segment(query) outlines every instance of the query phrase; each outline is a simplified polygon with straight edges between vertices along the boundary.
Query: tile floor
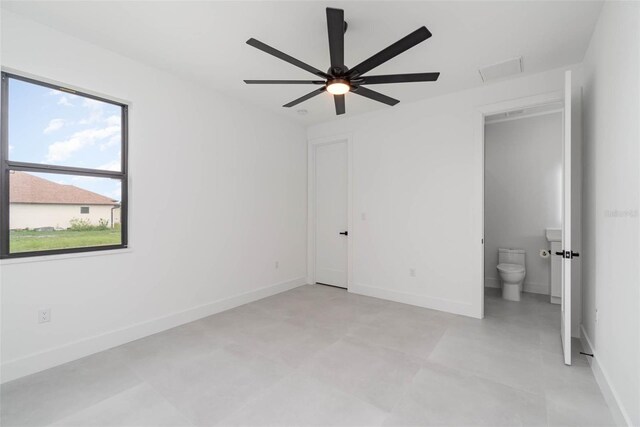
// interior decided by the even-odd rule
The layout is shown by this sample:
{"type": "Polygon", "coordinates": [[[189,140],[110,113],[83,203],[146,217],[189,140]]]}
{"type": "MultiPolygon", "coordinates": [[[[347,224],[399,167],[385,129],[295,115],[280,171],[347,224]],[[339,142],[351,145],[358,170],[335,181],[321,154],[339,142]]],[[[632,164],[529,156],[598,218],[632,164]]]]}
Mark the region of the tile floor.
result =
{"type": "Polygon", "coordinates": [[[317,285],[301,287],[3,385],[1,392],[1,426],[148,426],[351,425],[355,426],[402,425],[503,426],[542,425],[608,426],[614,423],[585,358],[575,351],[572,367],[563,366],[559,335],[559,308],[538,295],[526,294],[520,304],[502,300],[494,290],[487,289],[485,320],[478,320],[352,294],[335,288],[317,285]]]}

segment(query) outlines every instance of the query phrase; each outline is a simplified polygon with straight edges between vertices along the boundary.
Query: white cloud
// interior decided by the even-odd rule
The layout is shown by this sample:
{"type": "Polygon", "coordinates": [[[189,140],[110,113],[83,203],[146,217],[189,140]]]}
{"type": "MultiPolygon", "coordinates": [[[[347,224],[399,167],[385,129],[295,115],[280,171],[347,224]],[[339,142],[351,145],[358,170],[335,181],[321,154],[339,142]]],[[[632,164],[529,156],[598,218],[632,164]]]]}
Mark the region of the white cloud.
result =
{"type": "Polygon", "coordinates": [[[88,98],[84,98],[83,102],[83,106],[86,107],[93,109],[102,109],[103,105],[103,102],[94,99],[88,98]]]}
{"type": "Polygon", "coordinates": [[[121,187],[119,183],[116,184],[117,187],[111,191],[107,194],[105,194],[106,196],[111,198],[113,200],[121,201],[121,187]]]}
{"type": "Polygon", "coordinates": [[[100,111],[92,111],[88,117],[79,121],[78,120],[78,124],[83,125],[88,125],[96,123],[101,121],[102,117],[102,112],[100,111]]]}
{"type": "Polygon", "coordinates": [[[98,169],[105,170],[116,171],[120,171],[121,169],[121,164],[120,160],[114,160],[105,164],[98,166],[98,169]]]}
{"type": "Polygon", "coordinates": [[[46,158],[47,162],[57,162],[66,160],[75,152],[87,146],[93,145],[97,141],[112,137],[120,132],[120,126],[110,126],[104,128],[83,130],[83,131],[76,132],[67,140],[55,142],[48,147],[48,152],[46,158]]]}
{"type": "Polygon", "coordinates": [[[75,105],[71,102],[71,98],[61,91],[56,89],[51,89],[46,93],[50,96],[57,96],[59,97],[57,103],[58,105],[69,106],[74,106],[75,105]]]}
{"type": "Polygon", "coordinates": [[[57,103],[58,105],[69,106],[73,106],[73,105],[69,100],[69,98],[65,95],[61,95],[57,103]]]}
{"type": "Polygon", "coordinates": [[[13,145],[9,144],[8,149],[9,149],[9,153],[11,153],[15,147],[13,145]]]}
{"type": "Polygon", "coordinates": [[[82,106],[90,110],[88,117],[79,121],[78,123],[84,125],[91,124],[99,122],[104,122],[106,121],[109,126],[113,123],[109,123],[109,119],[105,120],[103,117],[104,113],[103,109],[104,105],[102,102],[95,100],[87,98],[83,100],[82,106]]]}
{"type": "Polygon", "coordinates": [[[120,126],[121,122],[121,117],[117,115],[111,115],[113,116],[109,116],[106,120],[107,125],[112,126],[120,126]]]}
{"type": "Polygon", "coordinates": [[[78,182],[78,181],[82,182],[86,182],[97,181],[105,178],[100,178],[92,176],[86,176],[79,175],[75,176],[71,176],[73,177],[71,178],[74,182],[78,182]]]}
{"type": "Polygon", "coordinates": [[[105,151],[110,148],[114,147],[119,146],[121,142],[120,128],[118,125],[118,133],[110,138],[108,141],[100,144],[100,151],[105,151]]]}
{"type": "Polygon", "coordinates": [[[58,130],[64,126],[65,122],[63,119],[55,118],[57,119],[54,119],[50,120],[48,125],[43,131],[44,135],[55,131],[58,130]]]}

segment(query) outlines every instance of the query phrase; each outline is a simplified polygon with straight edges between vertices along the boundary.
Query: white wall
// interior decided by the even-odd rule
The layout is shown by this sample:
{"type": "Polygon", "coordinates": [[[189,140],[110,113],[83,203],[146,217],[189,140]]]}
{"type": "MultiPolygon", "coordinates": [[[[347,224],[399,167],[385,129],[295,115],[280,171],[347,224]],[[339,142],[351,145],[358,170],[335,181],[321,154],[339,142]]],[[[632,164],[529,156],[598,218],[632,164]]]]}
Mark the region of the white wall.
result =
{"type": "Polygon", "coordinates": [[[94,225],[98,225],[100,220],[105,220],[111,225],[113,205],[78,205],[56,204],[11,203],[10,206],[10,229],[23,229],[27,228],[31,229],[43,227],[69,228],[71,219],[77,219],[88,220],[94,225]],[[81,214],[81,207],[89,207],[89,214],[81,214]]]}
{"type": "Polygon", "coordinates": [[[498,248],[519,248],[525,250],[526,273],[524,291],[550,294],[550,258],[544,259],[539,256],[539,250],[551,248],[545,236],[545,228],[560,228],[562,224],[562,155],[563,123],[562,114],[558,112],[487,124],[485,128],[485,286],[500,286],[497,270],[498,258],[498,248]]]}
{"type": "Polygon", "coordinates": [[[3,11],[2,16],[2,65],[106,95],[130,101],[131,251],[42,262],[2,261],[2,369],[4,381],[81,356],[248,301],[304,283],[306,270],[306,137],[304,129],[277,116],[242,105],[215,92],[3,11]],[[37,309],[52,308],[52,322],[37,324],[37,309]]]}
{"type": "Polygon", "coordinates": [[[584,187],[583,200],[584,222],[583,275],[584,279],[583,320],[586,344],[590,341],[595,357],[592,367],[611,400],[615,400],[620,411],[616,413],[630,425],[640,425],[640,261],[638,216],[640,184],[639,131],[640,115],[640,4],[636,2],[606,2],[591,41],[584,63],[584,187]]]}
{"type": "MultiPolygon", "coordinates": [[[[483,105],[561,90],[564,82],[563,69],[547,72],[487,85],[479,88],[409,104],[400,104],[393,108],[381,105],[378,111],[360,116],[342,117],[334,121],[310,127],[308,133],[310,139],[348,134],[353,136],[352,181],[353,225],[349,238],[353,241],[353,280],[349,287],[351,291],[477,317],[481,316],[483,272],[482,253],[483,151],[481,142],[482,124],[477,110],[483,105]],[[410,268],[415,268],[416,277],[410,277],[410,268]]],[[[578,312],[574,321],[576,331],[579,324],[578,312]]],[[[579,84],[579,74],[574,80],[579,84]]]]}

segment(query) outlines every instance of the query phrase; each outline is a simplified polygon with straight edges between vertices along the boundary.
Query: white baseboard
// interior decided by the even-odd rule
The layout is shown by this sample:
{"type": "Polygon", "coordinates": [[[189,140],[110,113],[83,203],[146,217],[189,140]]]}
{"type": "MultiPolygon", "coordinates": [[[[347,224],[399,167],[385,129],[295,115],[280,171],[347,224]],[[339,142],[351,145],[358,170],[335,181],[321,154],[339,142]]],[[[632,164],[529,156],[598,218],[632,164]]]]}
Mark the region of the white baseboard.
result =
{"type": "MultiPolygon", "coordinates": [[[[547,295],[550,293],[550,288],[549,284],[545,283],[539,283],[525,282],[523,287],[523,291],[526,292],[547,295]]],[[[484,282],[484,286],[488,288],[499,288],[501,287],[499,279],[492,277],[485,277],[484,282]]]]}
{"type": "Polygon", "coordinates": [[[468,316],[475,318],[480,318],[479,313],[479,308],[474,308],[472,304],[446,299],[405,293],[359,284],[354,284],[348,286],[348,292],[403,303],[441,311],[468,316]]]}
{"type": "Polygon", "coordinates": [[[633,426],[632,422],[628,413],[621,404],[618,394],[611,384],[608,374],[602,365],[600,365],[597,353],[593,346],[582,324],[580,327],[581,332],[580,337],[581,343],[584,351],[595,355],[592,357],[587,357],[595,378],[604,397],[612,413],[614,420],[618,426],[633,426]]]}
{"type": "Polygon", "coordinates": [[[525,282],[523,288],[524,292],[534,293],[538,294],[549,295],[550,293],[550,285],[547,283],[539,283],[525,282]]]}
{"type": "Polygon", "coordinates": [[[3,383],[50,368],[154,334],[187,323],[245,304],[301,286],[306,284],[306,278],[300,277],[284,282],[267,286],[251,291],[197,306],[189,309],[146,321],[91,337],[86,338],[17,359],[4,362],[0,368],[2,373],[1,377],[3,383]]]}

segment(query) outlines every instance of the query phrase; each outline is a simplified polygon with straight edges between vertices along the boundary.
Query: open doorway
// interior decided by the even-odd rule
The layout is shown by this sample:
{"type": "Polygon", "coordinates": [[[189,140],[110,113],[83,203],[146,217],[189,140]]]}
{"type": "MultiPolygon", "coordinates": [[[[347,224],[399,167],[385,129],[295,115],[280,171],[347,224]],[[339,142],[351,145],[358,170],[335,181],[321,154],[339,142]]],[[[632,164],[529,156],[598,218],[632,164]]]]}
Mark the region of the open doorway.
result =
{"type": "Polygon", "coordinates": [[[557,352],[561,354],[561,291],[562,257],[554,252],[562,250],[563,178],[563,104],[556,102],[544,105],[508,111],[485,116],[484,155],[484,299],[486,316],[516,325],[530,327],[550,337],[551,344],[555,343],[557,352]]]}
{"type": "Polygon", "coordinates": [[[544,105],[485,116],[485,177],[484,181],[485,213],[484,235],[485,289],[498,289],[501,297],[508,301],[520,301],[537,296],[546,296],[538,299],[557,304],[561,303],[560,274],[561,266],[554,262],[560,256],[552,253],[551,246],[561,242],[563,182],[562,144],[563,140],[563,115],[562,104],[553,103],[544,105]]]}
{"type": "Polygon", "coordinates": [[[515,323],[524,321],[526,325],[550,326],[553,350],[560,349],[565,364],[571,365],[572,309],[572,268],[578,266],[571,261],[580,254],[573,252],[579,233],[572,233],[572,217],[579,216],[571,209],[579,200],[579,192],[572,190],[572,176],[580,171],[572,168],[572,105],[571,72],[566,71],[564,91],[487,106],[480,109],[483,147],[483,240],[482,248],[483,270],[481,298],[482,314],[488,317],[501,317],[501,321],[515,323]]]}

